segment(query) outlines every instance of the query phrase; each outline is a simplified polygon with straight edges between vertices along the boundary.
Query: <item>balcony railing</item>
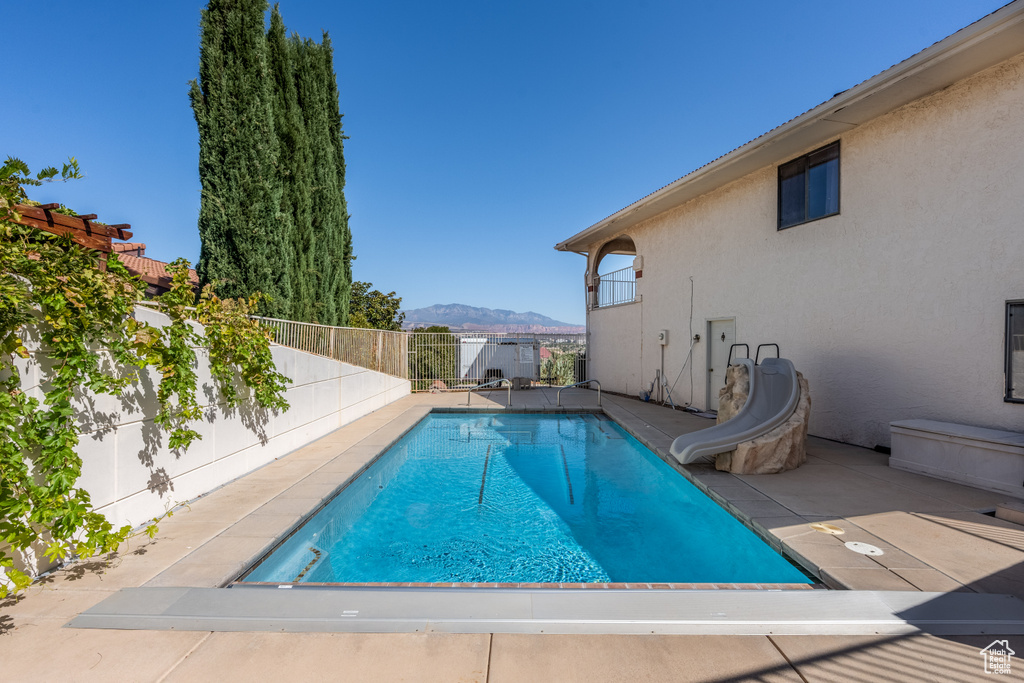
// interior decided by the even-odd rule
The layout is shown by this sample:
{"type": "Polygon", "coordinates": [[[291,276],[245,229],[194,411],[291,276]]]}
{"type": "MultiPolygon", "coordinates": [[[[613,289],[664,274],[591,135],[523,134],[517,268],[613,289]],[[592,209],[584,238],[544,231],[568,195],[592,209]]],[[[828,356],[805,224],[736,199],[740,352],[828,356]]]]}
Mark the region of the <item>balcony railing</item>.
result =
{"type": "Polygon", "coordinates": [[[598,275],[596,279],[592,307],[599,308],[634,302],[636,294],[636,284],[635,271],[631,266],[602,275],[598,275]]]}

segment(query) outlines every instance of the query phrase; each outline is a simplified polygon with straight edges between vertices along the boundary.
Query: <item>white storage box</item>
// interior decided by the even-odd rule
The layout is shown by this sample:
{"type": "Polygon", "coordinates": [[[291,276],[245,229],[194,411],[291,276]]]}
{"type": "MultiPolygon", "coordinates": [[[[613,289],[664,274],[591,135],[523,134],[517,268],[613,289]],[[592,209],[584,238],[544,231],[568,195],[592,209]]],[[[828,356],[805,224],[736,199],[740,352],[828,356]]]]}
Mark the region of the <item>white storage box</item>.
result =
{"type": "Polygon", "coordinates": [[[916,419],[890,423],[892,439],[890,466],[972,486],[1024,498],[1024,434],[1019,433],[930,420],[916,419]]]}

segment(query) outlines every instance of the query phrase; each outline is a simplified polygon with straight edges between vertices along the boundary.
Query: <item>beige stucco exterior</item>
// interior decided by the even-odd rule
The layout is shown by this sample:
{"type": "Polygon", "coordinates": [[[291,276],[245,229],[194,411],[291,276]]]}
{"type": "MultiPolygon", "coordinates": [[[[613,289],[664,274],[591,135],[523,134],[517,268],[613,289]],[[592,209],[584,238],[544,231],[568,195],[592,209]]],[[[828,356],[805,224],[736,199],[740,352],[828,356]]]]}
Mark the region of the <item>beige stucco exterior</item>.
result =
{"type": "MultiPolygon", "coordinates": [[[[1004,403],[1004,302],[1024,298],[1024,57],[1019,55],[831,138],[840,141],[840,215],[777,231],[777,169],[789,156],[618,233],[631,237],[644,261],[635,304],[589,311],[590,373],[605,389],[631,394],[650,384],[661,362],[657,331],[668,328],[671,340],[664,352],[664,370],[671,383],[678,376],[689,347],[690,281],[693,277],[692,330],[702,338],[693,349],[694,389],[691,397],[687,370],[674,390],[675,401],[705,408],[707,372],[706,320],[735,317],[737,341],[751,344],[775,342],[809,381],[814,407],[809,425],[811,434],[867,446],[889,443],[889,422],[922,417],[1004,429],[1024,429],[1024,405],[1004,403]]],[[[596,256],[606,237],[584,249],[596,256]]]]}

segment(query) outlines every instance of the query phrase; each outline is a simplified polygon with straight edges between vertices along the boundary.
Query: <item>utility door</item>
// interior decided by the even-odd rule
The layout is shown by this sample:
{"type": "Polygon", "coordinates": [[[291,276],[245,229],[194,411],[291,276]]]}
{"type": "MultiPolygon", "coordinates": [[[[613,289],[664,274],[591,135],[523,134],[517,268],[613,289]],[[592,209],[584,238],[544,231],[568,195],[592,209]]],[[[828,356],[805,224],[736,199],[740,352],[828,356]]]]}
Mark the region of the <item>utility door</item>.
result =
{"type": "Polygon", "coordinates": [[[708,410],[717,411],[719,407],[719,391],[725,384],[726,372],[730,348],[735,342],[735,318],[708,321],[708,330],[707,401],[708,410]]]}

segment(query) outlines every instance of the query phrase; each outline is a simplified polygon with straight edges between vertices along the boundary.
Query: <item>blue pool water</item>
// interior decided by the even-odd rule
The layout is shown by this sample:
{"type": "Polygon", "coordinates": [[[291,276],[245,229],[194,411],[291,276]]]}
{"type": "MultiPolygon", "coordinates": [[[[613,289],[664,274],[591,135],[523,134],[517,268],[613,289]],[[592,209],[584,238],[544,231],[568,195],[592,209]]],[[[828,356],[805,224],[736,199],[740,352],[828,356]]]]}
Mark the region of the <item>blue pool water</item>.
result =
{"type": "Polygon", "coordinates": [[[566,582],[809,583],[803,574],[636,440],[602,415],[560,415],[432,414],[421,423],[243,579],[252,582],[566,582]]]}

